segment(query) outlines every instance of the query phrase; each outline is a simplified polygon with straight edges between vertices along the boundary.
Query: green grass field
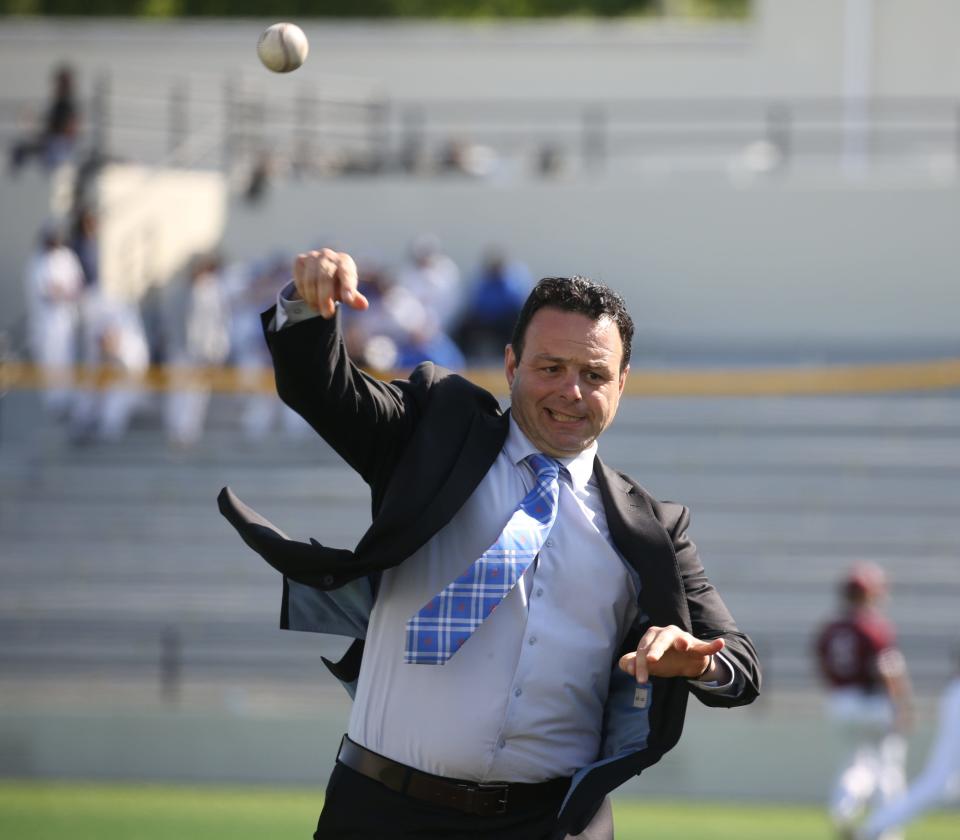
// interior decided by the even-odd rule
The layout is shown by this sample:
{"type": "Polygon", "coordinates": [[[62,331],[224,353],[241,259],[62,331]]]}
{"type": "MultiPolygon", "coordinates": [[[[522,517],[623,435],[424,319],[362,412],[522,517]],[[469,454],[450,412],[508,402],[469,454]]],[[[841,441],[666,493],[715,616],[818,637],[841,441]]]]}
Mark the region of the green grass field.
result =
{"type": "MultiPolygon", "coordinates": [[[[322,798],[318,792],[256,788],[234,788],[57,784],[0,782],[0,839],[9,840],[254,840],[305,840],[311,836],[322,798]]],[[[680,802],[661,804],[628,800],[615,801],[616,840],[699,840],[828,840],[832,837],[822,811],[812,807],[731,805],[726,803],[680,802]]],[[[941,812],[930,816],[910,827],[908,840],[957,840],[960,836],[960,813],[941,812]]]]}

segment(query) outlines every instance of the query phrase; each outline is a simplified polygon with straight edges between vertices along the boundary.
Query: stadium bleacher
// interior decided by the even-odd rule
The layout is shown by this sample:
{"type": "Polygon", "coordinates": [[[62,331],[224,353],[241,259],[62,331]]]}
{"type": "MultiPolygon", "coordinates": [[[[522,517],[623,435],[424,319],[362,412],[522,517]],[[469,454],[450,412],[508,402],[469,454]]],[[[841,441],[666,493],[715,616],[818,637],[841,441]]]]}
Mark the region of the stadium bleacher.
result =
{"type": "MultiPolygon", "coordinates": [[[[290,679],[342,646],[339,642],[277,632],[279,582],[274,572],[238,540],[216,511],[215,496],[226,483],[295,538],[319,537],[327,545],[353,545],[369,519],[365,488],[320,440],[279,438],[252,445],[233,424],[237,395],[218,394],[203,443],[190,453],[174,453],[148,418],[114,446],[71,447],[57,428],[31,420],[34,393],[16,391],[4,397],[0,457],[3,593],[0,597],[0,671],[6,674],[62,673],[81,679],[88,672],[155,678],[164,630],[174,626],[179,636],[183,680],[290,679]]],[[[763,649],[769,689],[807,691],[815,687],[808,652],[812,629],[833,607],[835,582],[850,563],[869,557],[887,568],[893,580],[892,610],[919,690],[936,690],[947,672],[949,651],[960,635],[960,561],[960,481],[960,403],[950,396],[628,399],[600,449],[606,460],[635,476],[658,497],[681,500],[693,509],[692,533],[710,573],[739,621],[763,649]]]]}

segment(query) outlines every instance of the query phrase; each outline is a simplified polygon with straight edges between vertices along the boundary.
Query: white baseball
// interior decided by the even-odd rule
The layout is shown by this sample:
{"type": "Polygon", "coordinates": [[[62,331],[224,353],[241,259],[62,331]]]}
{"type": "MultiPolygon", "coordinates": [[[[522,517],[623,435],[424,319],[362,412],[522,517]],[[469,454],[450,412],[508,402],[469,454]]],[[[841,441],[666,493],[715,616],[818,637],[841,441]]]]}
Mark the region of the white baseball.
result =
{"type": "Polygon", "coordinates": [[[269,70],[279,73],[287,73],[300,67],[308,57],[309,45],[306,37],[300,26],[287,22],[280,22],[270,26],[261,34],[257,46],[257,52],[261,61],[269,70]]]}

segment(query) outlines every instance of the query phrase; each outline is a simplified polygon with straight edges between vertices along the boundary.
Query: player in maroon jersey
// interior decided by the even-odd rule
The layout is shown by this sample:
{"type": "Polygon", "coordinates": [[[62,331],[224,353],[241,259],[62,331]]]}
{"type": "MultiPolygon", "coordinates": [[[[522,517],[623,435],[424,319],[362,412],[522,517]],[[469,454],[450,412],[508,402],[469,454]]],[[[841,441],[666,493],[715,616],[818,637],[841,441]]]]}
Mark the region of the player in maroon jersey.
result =
{"type": "MultiPolygon", "coordinates": [[[[885,802],[900,794],[904,788],[905,732],[909,728],[911,691],[904,658],[896,645],[895,628],[879,609],[888,592],[886,576],[881,568],[871,563],[859,563],[851,569],[842,583],[843,610],[839,616],[825,625],[818,634],[815,647],[818,669],[829,690],[828,713],[847,747],[847,758],[836,780],[830,802],[831,817],[842,836],[847,836],[869,802],[885,802]]],[[[887,840],[900,835],[888,835],[887,840]]]]}

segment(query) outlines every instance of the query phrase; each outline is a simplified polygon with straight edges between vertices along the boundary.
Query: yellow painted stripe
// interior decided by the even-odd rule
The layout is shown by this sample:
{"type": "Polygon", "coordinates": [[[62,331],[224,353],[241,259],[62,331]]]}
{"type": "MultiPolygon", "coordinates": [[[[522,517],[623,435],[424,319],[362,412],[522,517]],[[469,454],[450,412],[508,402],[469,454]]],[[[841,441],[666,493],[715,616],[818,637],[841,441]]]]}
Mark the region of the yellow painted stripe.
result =
{"type": "MultiPolygon", "coordinates": [[[[629,396],[771,396],[942,391],[960,388],[960,359],[876,365],[838,365],[834,366],[703,369],[633,369],[627,379],[625,394],[629,396]]],[[[501,371],[475,371],[468,374],[471,380],[500,395],[507,393],[501,371]]]]}
{"type": "Polygon", "coordinates": [[[628,393],[639,395],[689,396],[759,396],[914,392],[919,391],[942,391],[960,388],[960,359],[891,364],[735,369],[660,371],[637,371],[629,376],[628,393]]]}
{"type": "MultiPolygon", "coordinates": [[[[706,369],[634,369],[628,377],[625,393],[630,396],[772,396],[946,391],[960,388],[960,358],[892,364],[706,369]]],[[[111,368],[79,367],[58,371],[45,371],[28,363],[2,363],[0,367],[0,390],[26,390],[68,385],[99,389],[123,385],[158,391],[176,389],[209,388],[219,393],[274,393],[273,371],[269,369],[152,367],[141,377],[129,377],[111,368]]],[[[503,397],[507,392],[502,370],[478,369],[465,372],[468,379],[503,397]]],[[[388,379],[402,374],[388,374],[381,377],[388,379]]]]}

